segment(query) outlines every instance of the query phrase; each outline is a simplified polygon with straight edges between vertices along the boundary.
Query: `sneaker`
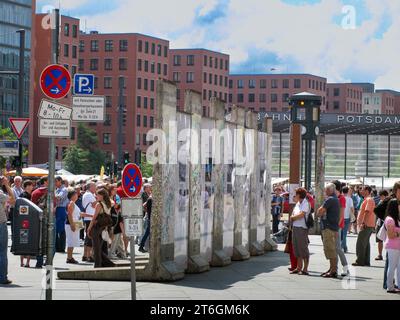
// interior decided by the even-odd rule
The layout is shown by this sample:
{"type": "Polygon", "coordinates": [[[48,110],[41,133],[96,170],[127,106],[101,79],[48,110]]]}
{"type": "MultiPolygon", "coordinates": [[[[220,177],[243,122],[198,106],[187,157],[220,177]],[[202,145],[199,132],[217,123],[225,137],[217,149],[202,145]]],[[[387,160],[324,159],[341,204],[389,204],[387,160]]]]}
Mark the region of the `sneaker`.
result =
{"type": "Polygon", "coordinates": [[[383,256],[379,255],[379,256],[375,258],[375,261],[383,261],[383,256]]]}
{"type": "Polygon", "coordinates": [[[139,252],[143,253],[147,253],[149,251],[147,251],[143,248],[139,248],[139,252]]]}
{"type": "Polygon", "coordinates": [[[342,277],[345,277],[350,275],[348,268],[348,266],[344,266],[343,269],[342,273],[341,274],[342,277]]]}
{"type": "Polygon", "coordinates": [[[73,258],[71,259],[67,259],[66,262],[68,264],[80,264],[73,258]]]}
{"type": "Polygon", "coordinates": [[[88,260],[88,259],[85,255],[84,257],[83,255],[82,262],[87,262],[88,260]]]}
{"type": "Polygon", "coordinates": [[[13,283],[11,282],[13,281],[7,280],[3,282],[0,282],[0,285],[9,285],[13,283]]]}

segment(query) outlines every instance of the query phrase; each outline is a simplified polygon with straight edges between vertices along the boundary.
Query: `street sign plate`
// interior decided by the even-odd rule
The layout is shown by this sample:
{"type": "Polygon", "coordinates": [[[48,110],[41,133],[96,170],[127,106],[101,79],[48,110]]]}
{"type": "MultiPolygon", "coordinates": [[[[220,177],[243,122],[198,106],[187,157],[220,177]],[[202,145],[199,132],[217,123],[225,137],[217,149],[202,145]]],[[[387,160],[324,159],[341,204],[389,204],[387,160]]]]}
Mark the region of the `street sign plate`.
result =
{"type": "Polygon", "coordinates": [[[19,141],[0,141],[0,156],[5,157],[12,157],[19,156],[19,141]]]}
{"type": "Polygon", "coordinates": [[[30,122],[30,119],[28,118],[9,118],[9,121],[11,125],[14,132],[18,138],[19,139],[21,139],[24,133],[30,122]]]}
{"type": "Polygon", "coordinates": [[[39,119],[39,137],[44,138],[68,138],[70,137],[71,125],[71,120],[67,120],[45,119],[39,119]]]}
{"type": "Polygon", "coordinates": [[[139,237],[143,235],[143,218],[128,218],[124,220],[124,222],[125,232],[127,237],[139,237]]]}
{"type": "Polygon", "coordinates": [[[41,75],[40,80],[40,85],[42,90],[44,94],[50,98],[55,99],[60,99],[65,97],[69,92],[71,88],[71,77],[69,71],[63,66],[53,64],[55,65],[50,65],[44,69],[41,75]]]}
{"type": "Polygon", "coordinates": [[[79,95],[93,95],[94,93],[94,81],[95,77],[94,75],[86,74],[75,74],[74,79],[74,94],[79,95]]]}
{"type": "Polygon", "coordinates": [[[90,122],[104,122],[105,104],[105,96],[74,96],[73,99],[73,108],[72,119],[73,121],[90,122]]]}
{"type": "Polygon", "coordinates": [[[67,106],[56,103],[43,99],[41,103],[38,116],[42,119],[66,120],[70,120],[71,119],[72,109],[67,106]]]}
{"type": "Polygon", "coordinates": [[[140,168],[135,164],[129,164],[127,165],[126,165],[122,173],[122,188],[125,193],[129,198],[133,198],[137,196],[140,192],[142,187],[143,182],[142,179],[142,174],[140,168]]]}

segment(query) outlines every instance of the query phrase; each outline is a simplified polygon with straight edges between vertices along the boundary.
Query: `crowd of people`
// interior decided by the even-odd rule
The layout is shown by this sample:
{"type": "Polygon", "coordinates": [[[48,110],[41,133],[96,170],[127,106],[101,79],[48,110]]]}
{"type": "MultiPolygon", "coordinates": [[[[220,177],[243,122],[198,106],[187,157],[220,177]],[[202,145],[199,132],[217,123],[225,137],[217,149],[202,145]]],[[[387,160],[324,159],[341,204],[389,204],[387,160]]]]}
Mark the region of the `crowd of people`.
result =
{"type": "MultiPolygon", "coordinates": [[[[83,254],[81,262],[89,264],[93,263],[95,268],[110,267],[116,266],[113,260],[125,259],[129,256],[128,247],[130,240],[125,233],[124,222],[121,210],[121,199],[126,197],[120,182],[116,184],[109,182],[96,181],[82,182],[78,184],[68,182],[60,177],[55,177],[54,209],[55,226],[53,255],[57,253],[66,254],[66,264],[80,264],[74,257],[74,249],[83,246],[83,254]]],[[[44,177],[36,181],[24,180],[20,177],[15,177],[12,182],[8,177],[0,177],[0,284],[5,285],[12,284],[8,277],[8,232],[7,223],[9,219],[13,226],[14,209],[17,199],[24,198],[30,201],[41,209],[47,212],[48,184],[48,177],[44,177]]],[[[146,253],[149,246],[150,222],[152,203],[152,187],[146,180],[141,195],[143,200],[144,234],[137,240],[140,252],[146,253]]],[[[44,256],[46,255],[43,251],[41,255],[36,257],[36,268],[40,269],[45,265],[44,256]]],[[[30,257],[20,256],[21,267],[30,268],[30,257]]],[[[47,224],[46,214],[43,218],[43,232],[42,236],[46,238],[47,224]]]]}
{"type": "MultiPolygon", "coordinates": [[[[315,208],[315,217],[319,218],[325,257],[329,262],[329,269],[320,276],[324,278],[338,278],[339,261],[342,267],[341,277],[350,276],[348,260],[346,256],[348,252],[347,237],[350,233],[357,235],[356,250],[356,260],[352,263],[352,267],[371,267],[371,250],[370,243],[372,234],[375,233],[378,250],[378,255],[374,260],[379,261],[386,260],[383,288],[389,293],[400,293],[398,286],[400,282],[400,219],[399,215],[400,201],[400,182],[396,183],[391,191],[383,190],[379,192],[369,186],[355,187],[350,187],[336,180],[328,184],[325,189],[325,200],[320,208],[315,208]],[[387,252],[384,260],[383,253],[384,248],[387,252]]],[[[285,251],[290,254],[291,265],[289,269],[290,274],[309,275],[308,267],[310,262],[309,241],[309,229],[313,227],[314,197],[302,187],[295,191],[294,201],[295,204],[289,219],[289,233],[285,251]]],[[[284,200],[282,194],[286,194],[281,186],[275,189],[272,201],[273,231],[278,232],[278,228],[282,215],[284,200]]]]}

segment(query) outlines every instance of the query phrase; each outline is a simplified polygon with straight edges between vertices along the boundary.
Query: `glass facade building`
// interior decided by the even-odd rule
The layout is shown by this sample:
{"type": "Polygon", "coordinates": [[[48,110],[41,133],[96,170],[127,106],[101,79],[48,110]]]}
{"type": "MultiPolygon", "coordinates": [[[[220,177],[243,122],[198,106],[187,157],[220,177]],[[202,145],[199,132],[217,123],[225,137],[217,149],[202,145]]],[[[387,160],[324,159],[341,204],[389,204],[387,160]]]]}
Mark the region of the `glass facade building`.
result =
{"type": "MultiPolygon", "coordinates": [[[[29,79],[31,55],[31,36],[32,22],[33,0],[0,0],[0,71],[18,71],[19,67],[19,46],[20,40],[18,30],[22,29],[26,29],[25,44],[26,48],[25,55],[25,96],[23,104],[24,116],[29,117],[29,79]]],[[[17,116],[18,112],[18,76],[0,75],[0,126],[5,127],[9,127],[8,118],[17,116]]]]}

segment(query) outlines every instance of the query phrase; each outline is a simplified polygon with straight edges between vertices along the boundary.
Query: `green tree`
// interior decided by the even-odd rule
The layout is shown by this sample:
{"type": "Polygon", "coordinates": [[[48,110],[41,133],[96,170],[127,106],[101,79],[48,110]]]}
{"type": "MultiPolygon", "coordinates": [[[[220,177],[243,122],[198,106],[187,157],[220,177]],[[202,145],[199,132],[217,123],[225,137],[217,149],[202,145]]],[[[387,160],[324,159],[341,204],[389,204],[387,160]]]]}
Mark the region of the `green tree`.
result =
{"type": "Polygon", "coordinates": [[[88,165],[89,152],[82,149],[76,145],[70,145],[66,151],[64,158],[66,169],[72,173],[77,174],[84,174],[86,169],[87,169],[88,165]]]}
{"type": "Polygon", "coordinates": [[[105,163],[105,153],[99,148],[99,144],[97,135],[96,131],[89,128],[85,125],[81,123],[78,127],[78,137],[76,146],[72,145],[67,149],[66,154],[64,160],[67,161],[67,154],[68,156],[68,165],[66,165],[67,169],[68,170],[75,174],[79,173],[92,175],[93,174],[99,174],[101,168],[105,163]],[[73,161],[77,161],[77,163],[72,163],[73,161]]]}
{"type": "MultiPolygon", "coordinates": [[[[8,141],[12,141],[17,140],[17,138],[14,134],[10,128],[4,128],[0,126],[0,140],[8,141]]],[[[7,158],[1,157],[0,158],[0,175],[3,168],[4,169],[6,165],[7,158]]]]}
{"type": "Polygon", "coordinates": [[[153,175],[153,165],[147,162],[146,156],[143,152],[142,156],[142,160],[141,167],[143,177],[148,178],[152,177],[153,175]]]}

